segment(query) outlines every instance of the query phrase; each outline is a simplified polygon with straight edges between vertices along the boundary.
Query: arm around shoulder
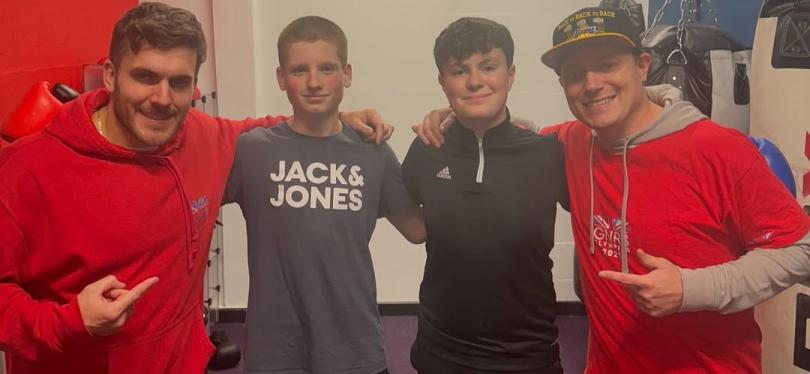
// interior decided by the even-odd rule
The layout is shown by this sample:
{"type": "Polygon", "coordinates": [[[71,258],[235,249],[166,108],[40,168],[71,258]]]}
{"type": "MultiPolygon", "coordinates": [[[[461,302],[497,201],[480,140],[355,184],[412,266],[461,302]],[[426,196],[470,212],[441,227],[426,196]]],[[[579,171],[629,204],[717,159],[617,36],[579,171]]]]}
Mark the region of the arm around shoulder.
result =
{"type": "Polygon", "coordinates": [[[410,209],[399,214],[386,216],[386,219],[411,243],[416,244],[420,244],[425,242],[427,234],[423,217],[421,207],[415,206],[410,209]]]}

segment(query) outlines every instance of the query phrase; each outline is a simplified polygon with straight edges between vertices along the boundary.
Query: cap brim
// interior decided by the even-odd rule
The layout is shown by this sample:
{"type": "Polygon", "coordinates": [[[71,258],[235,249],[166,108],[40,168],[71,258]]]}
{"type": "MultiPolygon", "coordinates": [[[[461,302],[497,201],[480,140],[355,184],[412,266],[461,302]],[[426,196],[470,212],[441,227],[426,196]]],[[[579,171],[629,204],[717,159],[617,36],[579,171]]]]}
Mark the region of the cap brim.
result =
{"type": "Polygon", "coordinates": [[[580,37],[563,42],[545,52],[541,57],[541,61],[547,66],[556,70],[559,66],[560,60],[569,52],[571,48],[580,45],[585,42],[591,41],[592,42],[608,40],[610,39],[618,41],[632,48],[639,48],[631,39],[624,35],[619,33],[601,33],[599,34],[587,34],[580,37]]]}

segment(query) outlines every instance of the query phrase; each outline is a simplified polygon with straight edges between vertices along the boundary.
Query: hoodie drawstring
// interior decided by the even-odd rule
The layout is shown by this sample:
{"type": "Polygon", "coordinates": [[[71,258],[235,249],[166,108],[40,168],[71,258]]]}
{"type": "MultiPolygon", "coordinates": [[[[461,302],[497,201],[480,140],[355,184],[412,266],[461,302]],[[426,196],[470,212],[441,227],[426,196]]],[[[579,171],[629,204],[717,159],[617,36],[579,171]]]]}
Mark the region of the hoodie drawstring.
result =
{"type": "Polygon", "coordinates": [[[589,231],[589,239],[590,237],[589,246],[590,244],[589,250],[591,255],[595,255],[595,247],[594,224],[594,194],[595,196],[594,187],[593,158],[593,155],[595,143],[595,135],[592,134],[590,143],[589,156],[589,170],[590,192],[590,199],[589,206],[590,210],[589,231]]]}
{"type": "Polygon", "coordinates": [[[629,174],[627,156],[629,143],[634,138],[628,138],[625,142],[622,150],[623,160],[623,186],[620,229],[621,261],[621,270],[624,274],[629,272],[628,255],[629,257],[628,244],[628,239],[627,230],[628,226],[627,221],[627,209],[630,185],[629,187],[629,174]]]}
{"type": "Polygon", "coordinates": [[[171,158],[167,157],[161,159],[168,163],[168,167],[171,171],[174,177],[181,196],[181,206],[182,204],[185,219],[184,220],[186,228],[187,240],[186,246],[187,266],[188,271],[193,271],[194,259],[198,250],[196,241],[198,240],[199,233],[196,227],[191,209],[191,205],[187,195],[183,180],[174,161],[171,158]]]}

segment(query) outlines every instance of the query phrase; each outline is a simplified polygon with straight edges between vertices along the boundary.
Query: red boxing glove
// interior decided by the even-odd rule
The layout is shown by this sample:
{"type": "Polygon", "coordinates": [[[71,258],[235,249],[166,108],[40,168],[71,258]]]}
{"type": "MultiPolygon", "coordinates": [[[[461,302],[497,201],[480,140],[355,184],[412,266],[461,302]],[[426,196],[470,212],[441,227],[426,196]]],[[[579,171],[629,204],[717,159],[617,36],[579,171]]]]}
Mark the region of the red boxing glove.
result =
{"type": "Polygon", "coordinates": [[[13,141],[21,137],[39,132],[47,125],[51,122],[63,104],[51,94],[52,85],[45,81],[40,81],[33,86],[26,94],[17,109],[9,116],[7,121],[0,128],[0,135],[13,141]]]}

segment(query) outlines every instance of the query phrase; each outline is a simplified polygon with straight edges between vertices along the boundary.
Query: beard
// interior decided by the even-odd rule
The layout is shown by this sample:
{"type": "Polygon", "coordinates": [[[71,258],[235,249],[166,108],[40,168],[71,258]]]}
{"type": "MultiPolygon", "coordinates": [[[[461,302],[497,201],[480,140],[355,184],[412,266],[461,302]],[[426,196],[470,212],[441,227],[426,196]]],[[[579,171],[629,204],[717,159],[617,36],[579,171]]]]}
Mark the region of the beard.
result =
{"type": "Polygon", "coordinates": [[[181,128],[190,107],[179,109],[173,106],[159,107],[147,103],[139,104],[133,103],[120,96],[117,88],[111,95],[113,113],[124,141],[121,145],[136,151],[155,150],[171,142],[181,128]],[[149,118],[163,118],[166,124],[158,126],[149,125],[143,122],[150,121],[149,118]]]}

